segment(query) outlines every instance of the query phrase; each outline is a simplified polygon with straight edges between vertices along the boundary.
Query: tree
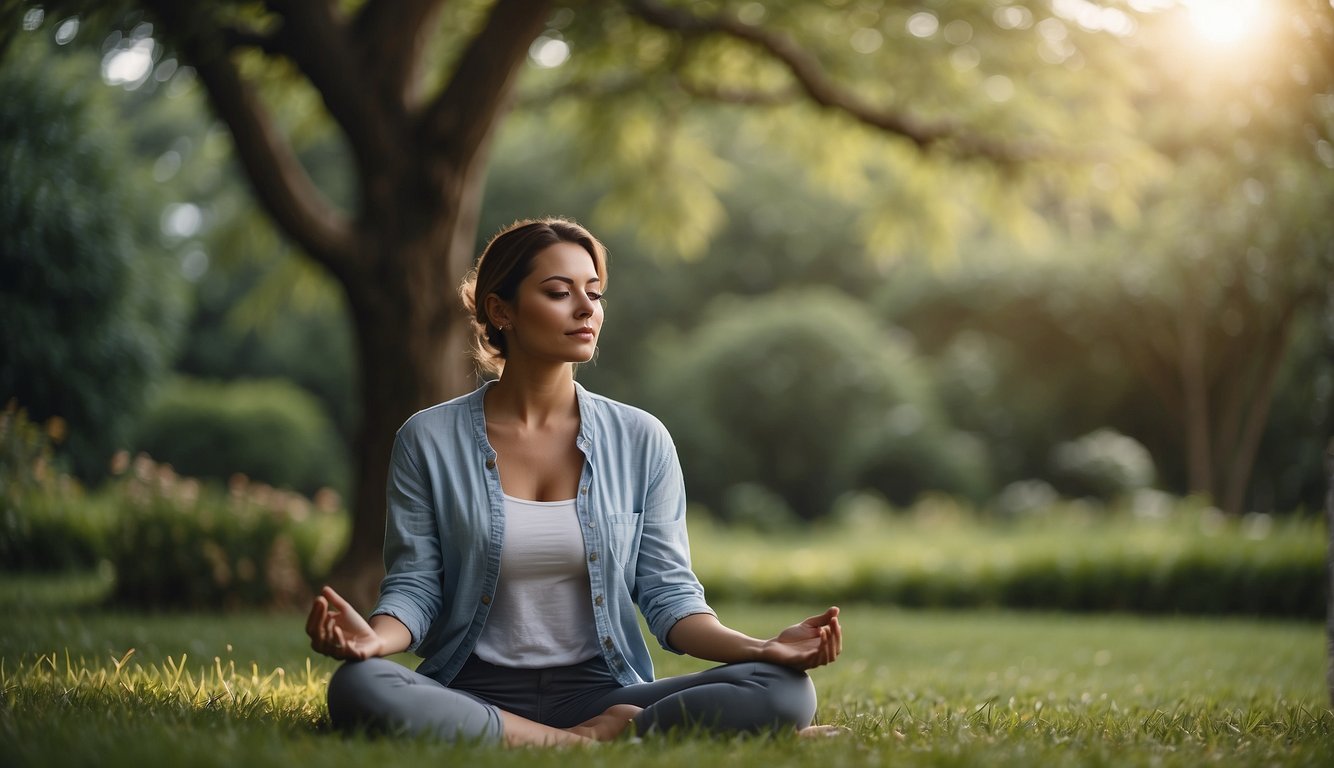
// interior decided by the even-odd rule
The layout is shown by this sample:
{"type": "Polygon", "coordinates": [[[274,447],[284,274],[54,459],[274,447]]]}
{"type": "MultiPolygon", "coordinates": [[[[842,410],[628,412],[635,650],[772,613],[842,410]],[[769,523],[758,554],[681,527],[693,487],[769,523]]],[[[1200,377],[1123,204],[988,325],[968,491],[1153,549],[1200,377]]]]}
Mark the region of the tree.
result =
{"type": "Polygon", "coordinates": [[[5,181],[0,188],[0,399],[14,398],[36,421],[59,417],[65,425],[62,451],[77,474],[86,480],[105,477],[112,452],[121,446],[154,381],[168,366],[184,305],[173,255],[142,229],[144,220],[157,224],[158,200],[131,192],[132,182],[115,163],[128,149],[127,136],[114,125],[95,120],[108,94],[69,72],[85,68],[86,60],[64,60],[47,52],[43,41],[26,40],[15,59],[0,72],[0,155],[5,181]]]}
{"type": "MultiPolygon", "coordinates": [[[[1109,10],[1113,23],[1076,24],[1073,18],[980,0],[954,3],[947,17],[908,3],[871,4],[850,11],[842,0],[741,5],[671,4],[647,0],[579,2],[557,9],[550,0],[461,0],[202,2],[146,0],[117,7],[143,10],[197,72],[216,114],[226,123],[256,199],[283,232],[342,285],[357,334],[362,414],[352,500],[354,519],[350,545],[333,578],[360,605],[371,601],[380,573],[384,479],[394,431],[411,412],[469,388],[463,320],[452,291],[472,259],[487,159],[496,128],[517,97],[526,104],[580,99],[599,106],[585,114],[585,152],[623,162],[605,208],[612,217],[643,216],[642,230],[682,249],[699,249],[719,216],[706,202],[726,174],[709,164],[707,153],[691,153],[687,105],[701,101],[768,108],[771,115],[803,116],[791,142],[827,167],[842,167],[848,195],[860,195],[885,212],[870,227],[883,248],[944,239],[978,217],[958,199],[938,210],[924,202],[937,190],[956,187],[958,178],[932,173],[929,161],[943,157],[971,161],[955,167],[958,176],[991,189],[987,204],[1013,221],[1033,223],[1022,202],[1052,195],[1051,184],[1016,173],[1017,164],[1059,161],[1073,178],[1088,176],[1063,164],[1074,156],[1122,156],[1111,131],[1126,121],[1117,79],[1133,76],[1134,67],[1100,64],[1101,51],[1120,49],[1129,15],[1109,10]],[[273,95],[313,91],[344,143],[355,191],[342,208],[312,180],[274,116],[273,95]],[[569,67],[527,72],[532,89],[516,90],[530,55],[540,64],[554,63],[573,48],[569,67]],[[1096,68],[1106,87],[1089,89],[1068,75],[1082,68],[1096,68]],[[690,183],[645,184],[655,170],[665,180],[678,170],[690,183]],[[868,154],[870,136],[891,139],[868,154]],[[686,226],[669,220],[681,210],[691,216],[686,226]]],[[[74,1],[48,3],[51,13],[105,6],[74,1]]]]}
{"type": "Polygon", "coordinates": [[[1212,68],[1210,59],[1163,55],[1146,112],[1150,138],[1172,162],[1172,175],[1146,189],[1143,218],[1137,225],[1104,237],[1105,293],[1112,295],[1102,333],[1160,400],[1163,419],[1177,426],[1190,491],[1206,494],[1230,514],[1243,512],[1255,463],[1284,366],[1291,361],[1295,337],[1334,304],[1329,277],[1334,271],[1334,227],[1327,214],[1334,206],[1334,113],[1328,105],[1334,90],[1334,6],[1293,1],[1252,44],[1226,50],[1227,66],[1212,68]]]}

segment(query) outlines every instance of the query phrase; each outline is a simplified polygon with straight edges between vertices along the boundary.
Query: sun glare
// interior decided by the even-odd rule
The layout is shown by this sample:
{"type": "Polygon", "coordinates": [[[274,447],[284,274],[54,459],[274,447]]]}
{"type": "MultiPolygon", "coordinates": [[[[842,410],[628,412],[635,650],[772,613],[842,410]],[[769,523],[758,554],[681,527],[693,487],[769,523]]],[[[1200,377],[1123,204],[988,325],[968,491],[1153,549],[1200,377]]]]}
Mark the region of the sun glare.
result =
{"type": "Polygon", "coordinates": [[[1252,32],[1259,20],[1260,13],[1263,7],[1263,0],[1186,0],[1185,4],[1188,9],[1192,25],[1198,35],[1208,41],[1218,44],[1226,44],[1238,42],[1252,32]]]}

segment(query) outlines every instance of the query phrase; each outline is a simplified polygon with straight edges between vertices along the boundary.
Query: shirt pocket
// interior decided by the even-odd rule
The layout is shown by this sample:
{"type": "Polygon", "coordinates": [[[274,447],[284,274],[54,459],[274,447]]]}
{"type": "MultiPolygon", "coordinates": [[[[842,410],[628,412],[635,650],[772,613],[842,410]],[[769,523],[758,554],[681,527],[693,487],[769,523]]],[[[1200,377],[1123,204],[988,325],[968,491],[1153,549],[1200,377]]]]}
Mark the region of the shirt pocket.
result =
{"type": "Polygon", "coordinates": [[[618,565],[624,567],[634,562],[637,555],[642,519],[642,515],[633,513],[608,514],[608,544],[613,561],[618,565]]]}

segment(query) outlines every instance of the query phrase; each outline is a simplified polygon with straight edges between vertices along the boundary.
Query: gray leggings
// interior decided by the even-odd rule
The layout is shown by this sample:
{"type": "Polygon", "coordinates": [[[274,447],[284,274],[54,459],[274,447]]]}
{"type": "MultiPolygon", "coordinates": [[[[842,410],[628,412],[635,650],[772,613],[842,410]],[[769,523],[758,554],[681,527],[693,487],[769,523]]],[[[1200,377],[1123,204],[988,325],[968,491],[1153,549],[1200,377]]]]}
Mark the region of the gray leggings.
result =
{"type": "Polygon", "coordinates": [[[612,676],[601,656],[569,667],[534,670],[498,667],[472,656],[449,686],[383,658],[343,664],[333,675],[328,688],[329,711],[334,728],[499,743],[503,732],[499,709],[556,728],[566,728],[588,720],[615,704],[632,704],[644,709],[635,719],[636,731],[642,734],[685,726],[726,733],[774,731],[806,727],[815,715],[816,699],[814,687],[807,674],[781,666],[758,662],[729,664],[700,672],[622,687],[612,676]]]}

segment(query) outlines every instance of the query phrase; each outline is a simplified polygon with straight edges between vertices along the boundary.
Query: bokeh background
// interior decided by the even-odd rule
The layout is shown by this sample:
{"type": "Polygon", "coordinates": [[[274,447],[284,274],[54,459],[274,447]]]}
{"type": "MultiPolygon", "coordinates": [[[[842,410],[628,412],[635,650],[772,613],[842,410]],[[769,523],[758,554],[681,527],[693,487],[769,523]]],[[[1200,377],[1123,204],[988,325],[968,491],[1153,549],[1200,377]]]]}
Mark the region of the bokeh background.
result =
{"type": "Polygon", "coordinates": [[[588,388],[652,411],[672,430],[685,468],[699,568],[711,590],[744,597],[852,594],[907,604],[990,604],[1319,615],[1325,449],[1334,426],[1334,6],[1323,0],[824,2],[568,2],[486,27],[487,2],[448,3],[425,32],[391,17],[330,42],[319,19],[255,4],[5,3],[0,70],[0,391],[5,410],[3,566],[9,570],[98,569],[118,599],[147,605],[294,604],[330,574],[351,584],[377,566],[385,444],[404,417],[476,383],[458,340],[464,324],[453,294],[462,270],[494,231],[518,218],[563,214],[589,225],[611,248],[606,325],[597,360],[577,373],[588,388]],[[471,83],[458,62],[515,61],[503,104],[448,102],[439,119],[486,132],[459,182],[446,140],[387,142],[348,115],[417,116],[373,85],[403,46],[420,55],[422,92],[471,83]],[[276,184],[238,150],[224,79],[199,61],[222,44],[302,178],[276,184]],[[272,189],[307,189],[356,242],[355,268],[335,241],[311,249],[272,189]],[[387,323],[369,307],[395,303],[400,284],[430,295],[424,324],[387,323]],[[334,60],[363,82],[342,88],[319,68],[334,60]],[[458,245],[432,252],[427,230],[458,245]]]}

